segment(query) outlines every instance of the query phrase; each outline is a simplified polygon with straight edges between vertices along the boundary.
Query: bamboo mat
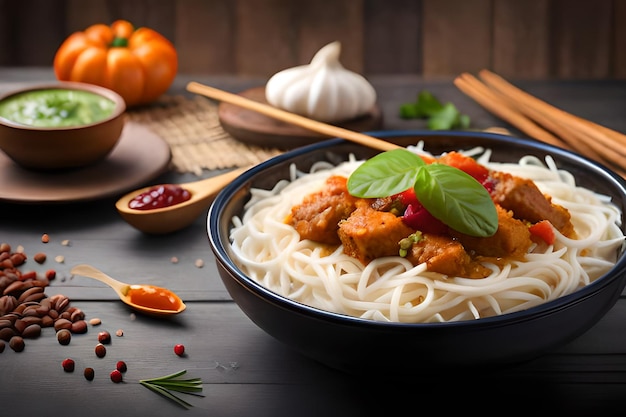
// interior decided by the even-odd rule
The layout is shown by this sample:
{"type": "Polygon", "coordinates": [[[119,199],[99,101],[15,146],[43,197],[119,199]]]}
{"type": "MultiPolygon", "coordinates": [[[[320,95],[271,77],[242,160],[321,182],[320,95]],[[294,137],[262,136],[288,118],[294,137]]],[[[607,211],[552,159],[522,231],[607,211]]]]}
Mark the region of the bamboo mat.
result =
{"type": "Polygon", "coordinates": [[[203,97],[187,98],[183,96],[164,96],[157,102],[148,107],[129,110],[127,114],[130,120],[143,125],[147,127],[162,138],[169,144],[172,154],[171,169],[181,173],[191,173],[200,176],[204,170],[212,170],[247,166],[260,163],[283,152],[277,149],[267,149],[246,144],[238,141],[222,129],[218,115],[218,104],[203,97]]]}

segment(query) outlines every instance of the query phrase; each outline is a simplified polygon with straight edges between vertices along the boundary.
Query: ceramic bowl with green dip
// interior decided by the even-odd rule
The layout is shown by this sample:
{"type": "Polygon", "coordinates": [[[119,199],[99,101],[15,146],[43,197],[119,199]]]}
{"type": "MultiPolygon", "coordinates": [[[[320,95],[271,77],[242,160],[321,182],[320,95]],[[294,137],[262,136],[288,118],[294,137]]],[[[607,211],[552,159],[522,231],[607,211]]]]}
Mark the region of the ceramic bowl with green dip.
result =
{"type": "Polygon", "coordinates": [[[124,126],[125,102],[120,95],[111,90],[91,84],[71,82],[53,82],[55,83],[31,85],[0,96],[0,149],[15,162],[25,168],[39,170],[50,170],[78,168],[94,164],[106,158],[118,143],[124,126]]]}

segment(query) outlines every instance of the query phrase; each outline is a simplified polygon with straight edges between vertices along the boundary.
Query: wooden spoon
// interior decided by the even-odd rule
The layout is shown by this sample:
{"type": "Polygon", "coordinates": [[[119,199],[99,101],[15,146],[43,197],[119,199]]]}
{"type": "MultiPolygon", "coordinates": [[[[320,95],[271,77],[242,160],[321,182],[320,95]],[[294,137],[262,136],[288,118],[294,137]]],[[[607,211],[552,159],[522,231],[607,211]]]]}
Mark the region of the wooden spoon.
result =
{"type": "Polygon", "coordinates": [[[223,174],[198,181],[183,183],[177,185],[191,192],[191,198],[184,202],[167,207],[143,210],[129,208],[129,202],[138,195],[155,186],[150,186],[130,192],[119,199],[116,203],[116,209],[125,221],[134,227],[146,233],[153,234],[164,234],[174,232],[190,225],[209,205],[218,192],[248,168],[240,168],[223,174]]]}
{"type": "Polygon", "coordinates": [[[119,281],[111,277],[94,267],[86,264],[82,264],[73,267],[70,272],[73,274],[95,279],[108,285],[115,290],[120,299],[135,310],[155,316],[169,316],[177,314],[185,310],[186,307],[182,300],[174,293],[167,289],[160,287],[144,284],[127,284],[119,281]]]}

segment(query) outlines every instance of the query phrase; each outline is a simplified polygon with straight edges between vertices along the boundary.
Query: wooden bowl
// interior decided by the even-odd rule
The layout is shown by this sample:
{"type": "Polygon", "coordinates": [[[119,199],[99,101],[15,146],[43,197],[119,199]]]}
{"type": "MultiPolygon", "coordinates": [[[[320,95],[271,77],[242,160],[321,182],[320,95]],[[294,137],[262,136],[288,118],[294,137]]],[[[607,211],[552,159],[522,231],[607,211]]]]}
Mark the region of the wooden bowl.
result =
{"type": "Polygon", "coordinates": [[[126,105],[122,97],[113,91],[99,86],[84,83],[66,82],[49,83],[33,85],[10,92],[0,97],[0,149],[16,163],[26,169],[39,170],[54,170],[78,168],[96,163],[107,157],[118,143],[124,125],[126,105]],[[95,107],[102,112],[98,117],[88,117],[87,112],[95,107]],[[50,113],[56,114],[54,120],[50,113]]]}

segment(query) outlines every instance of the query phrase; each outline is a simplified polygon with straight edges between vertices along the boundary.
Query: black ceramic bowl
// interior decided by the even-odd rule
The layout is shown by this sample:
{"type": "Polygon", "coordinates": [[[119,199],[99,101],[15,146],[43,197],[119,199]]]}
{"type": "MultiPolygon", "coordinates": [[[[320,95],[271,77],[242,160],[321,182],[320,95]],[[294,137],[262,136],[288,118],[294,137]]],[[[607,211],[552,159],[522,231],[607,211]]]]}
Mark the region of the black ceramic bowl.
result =
{"type": "MultiPolygon", "coordinates": [[[[208,216],[208,235],[221,278],[231,296],[247,316],[263,330],[303,354],[333,368],[356,374],[367,373],[380,368],[393,369],[402,373],[418,373],[433,370],[473,367],[497,367],[529,360],[558,347],[587,331],[614,306],[626,283],[626,253],[622,247],[617,263],[610,271],[589,285],[574,293],[524,311],[470,321],[412,324],[369,321],[308,307],[272,292],[247,277],[232,260],[229,238],[232,216],[241,214],[244,203],[248,200],[250,187],[272,188],[279,179],[289,178],[289,165],[295,163],[298,168],[305,171],[316,161],[325,160],[337,163],[345,160],[350,152],[363,159],[376,155],[377,151],[339,139],[334,139],[288,152],[252,168],[233,182],[216,197],[208,216]]],[[[615,174],[601,166],[573,153],[534,141],[493,134],[466,132],[399,132],[387,131],[373,134],[401,145],[414,144],[423,139],[426,149],[433,154],[478,146],[493,149],[492,160],[500,162],[517,162],[522,155],[533,154],[543,159],[545,155],[552,155],[558,166],[573,173],[580,185],[611,197],[623,213],[626,208],[626,182],[615,174]]]]}

